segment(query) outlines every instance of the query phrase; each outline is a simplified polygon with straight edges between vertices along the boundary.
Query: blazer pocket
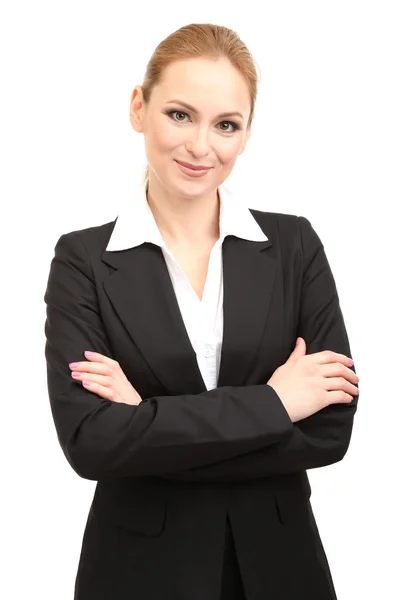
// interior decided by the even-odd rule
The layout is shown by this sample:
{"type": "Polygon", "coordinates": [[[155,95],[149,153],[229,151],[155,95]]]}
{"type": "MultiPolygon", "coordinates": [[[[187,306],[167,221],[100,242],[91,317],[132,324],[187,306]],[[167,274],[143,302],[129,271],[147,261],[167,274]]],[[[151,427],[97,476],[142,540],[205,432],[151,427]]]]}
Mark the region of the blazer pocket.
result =
{"type": "Polygon", "coordinates": [[[274,490],[274,495],[278,518],[282,525],[297,525],[302,523],[307,525],[309,518],[308,514],[309,508],[309,499],[305,494],[301,487],[294,486],[291,487],[274,490]]]}
{"type": "Polygon", "coordinates": [[[98,482],[92,504],[94,514],[99,518],[117,526],[148,537],[156,537],[160,535],[165,527],[166,515],[166,499],[158,493],[146,488],[124,482],[114,482],[110,483],[98,482]]]}

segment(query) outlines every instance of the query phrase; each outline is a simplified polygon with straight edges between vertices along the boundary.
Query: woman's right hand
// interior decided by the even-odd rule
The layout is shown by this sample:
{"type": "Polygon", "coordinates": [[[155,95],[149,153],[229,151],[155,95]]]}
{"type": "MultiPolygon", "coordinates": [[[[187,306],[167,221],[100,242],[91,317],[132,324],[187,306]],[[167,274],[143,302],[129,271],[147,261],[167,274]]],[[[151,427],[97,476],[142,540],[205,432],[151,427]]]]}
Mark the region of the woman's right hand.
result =
{"type": "Polygon", "coordinates": [[[306,344],[303,338],[298,338],[298,343],[286,362],[281,366],[277,368],[267,383],[276,391],[291,419],[294,422],[304,419],[333,403],[349,403],[353,400],[353,396],[358,394],[358,389],[355,385],[359,380],[355,372],[348,367],[354,363],[350,358],[342,354],[327,350],[312,354],[306,356],[306,344]]]}

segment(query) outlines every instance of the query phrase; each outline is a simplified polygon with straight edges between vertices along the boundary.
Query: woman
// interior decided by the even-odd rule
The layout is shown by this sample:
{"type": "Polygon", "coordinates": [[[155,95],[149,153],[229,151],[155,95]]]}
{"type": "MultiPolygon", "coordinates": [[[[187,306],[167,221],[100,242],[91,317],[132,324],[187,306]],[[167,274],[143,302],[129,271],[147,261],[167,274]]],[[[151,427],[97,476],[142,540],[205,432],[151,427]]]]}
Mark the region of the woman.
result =
{"type": "Polygon", "coordinates": [[[131,203],[113,222],[62,235],[56,245],[47,287],[46,353],[50,402],[60,443],[69,463],[81,477],[98,481],[86,524],[75,587],[75,600],[267,600],[329,600],[336,597],[330,571],[309,501],[311,490],[305,470],[341,461],[348,449],[357,402],[357,381],[335,284],[322,244],[307,218],[244,208],[223,185],[249,140],[257,89],[256,69],[249,51],[233,31],[220,26],[195,24],[183,27],[161,42],[150,60],[143,85],[135,87],[130,104],[130,119],[135,131],[143,133],[149,168],[131,203]]]}

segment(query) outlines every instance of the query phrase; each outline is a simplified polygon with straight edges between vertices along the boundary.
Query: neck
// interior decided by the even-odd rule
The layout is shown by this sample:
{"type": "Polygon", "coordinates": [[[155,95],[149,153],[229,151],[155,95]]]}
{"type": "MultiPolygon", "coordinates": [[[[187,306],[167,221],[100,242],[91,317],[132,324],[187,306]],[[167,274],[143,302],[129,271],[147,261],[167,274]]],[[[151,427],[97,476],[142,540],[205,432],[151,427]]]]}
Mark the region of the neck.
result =
{"type": "Polygon", "coordinates": [[[219,237],[219,216],[220,210],[219,195],[217,190],[206,196],[194,198],[182,196],[173,196],[158,182],[149,177],[147,192],[147,201],[163,238],[175,244],[200,244],[215,242],[219,237]]]}

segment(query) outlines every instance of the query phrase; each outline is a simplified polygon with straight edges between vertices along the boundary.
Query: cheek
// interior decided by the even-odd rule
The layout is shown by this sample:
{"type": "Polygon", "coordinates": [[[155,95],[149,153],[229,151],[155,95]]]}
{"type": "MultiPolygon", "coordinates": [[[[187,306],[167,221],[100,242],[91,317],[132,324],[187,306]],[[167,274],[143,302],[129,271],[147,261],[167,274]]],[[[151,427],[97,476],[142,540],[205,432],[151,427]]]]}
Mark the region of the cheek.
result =
{"type": "Polygon", "coordinates": [[[165,127],[161,128],[154,127],[152,131],[147,135],[146,142],[147,149],[151,149],[156,152],[164,152],[176,146],[176,136],[171,136],[165,127]]]}
{"type": "Polygon", "coordinates": [[[241,141],[233,141],[232,139],[231,143],[226,142],[223,144],[219,144],[219,147],[216,147],[216,152],[221,163],[228,166],[235,162],[240,151],[241,147],[241,141]]]}
{"type": "MultiPolygon", "coordinates": [[[[149,154],[166,153],[173,151],[177,148],[179,148],[187,142],[187,135],[183,128],[171,127],[168,122],[161,120],[155,120],[150,131],[148,131],[145,139],[146,149],[149,154]]],[[[215,136],[211,135],[209,139],[210,151],[213,152],[222,166],[231,167],[235,162],[241,147],[242,140],[238,137],[234,139],[227,139],[215,133],[215,136]]]]}
{"type": "Polygon", "coordinates": [[[182,133],[177,128],[171,127],[167,120],[161,116],[152,118],[152,124],[151,128],[147,130],[145,142],[147,150],[154,152],[165,152],[169,150],[174,149],[177,145],[182,143],[182,133]]]}

